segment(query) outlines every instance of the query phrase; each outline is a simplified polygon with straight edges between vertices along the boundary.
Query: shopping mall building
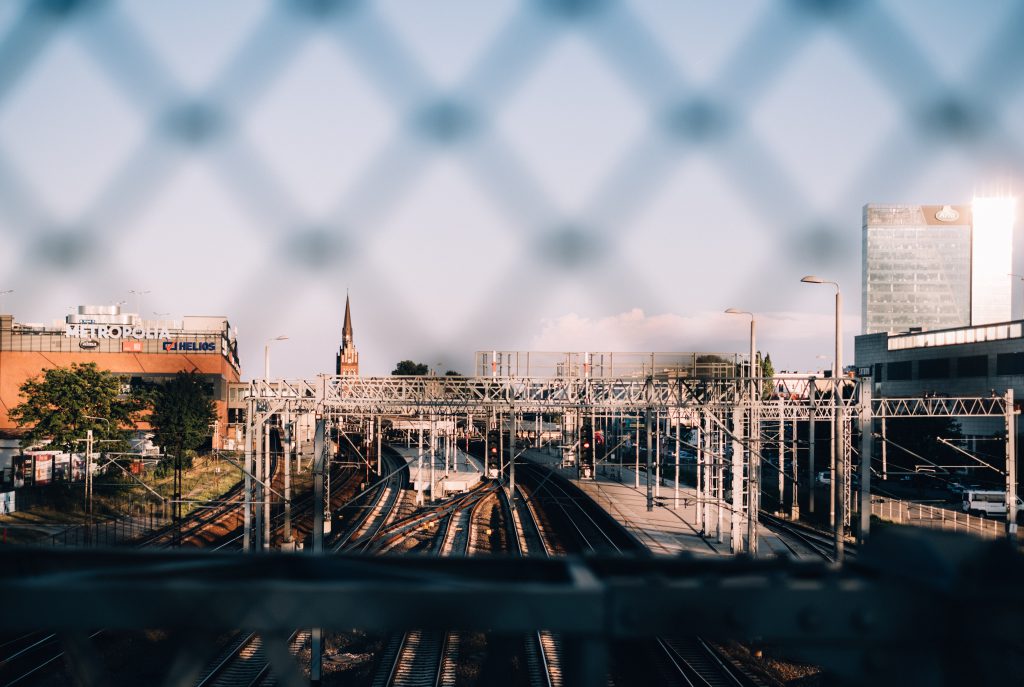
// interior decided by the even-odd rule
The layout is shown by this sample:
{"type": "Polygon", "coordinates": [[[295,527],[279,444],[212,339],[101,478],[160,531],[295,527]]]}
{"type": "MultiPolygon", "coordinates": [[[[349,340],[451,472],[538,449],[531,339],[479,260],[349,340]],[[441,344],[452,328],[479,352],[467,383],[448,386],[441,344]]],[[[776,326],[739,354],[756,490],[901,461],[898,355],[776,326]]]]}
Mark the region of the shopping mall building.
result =
{"type": "Polygon", "coordinates": [[[120,306],[79,306],[76,312],[50,325],[15,322],[11,315],[0,315],[0,437],[15,438],[19,430],[8,414],[10,409],[25,400],[20,396],[20,386],[50,368],[68,367],[73,363],[95,363],[98,367],[137,382],[161,382],[181,371],[196,371],[207,381],[212,389],[218,418],[214,446],[228,448],[234,443],[234,429],[229,433],[228,401],[230,389],[238,387],[240,370],[236,337],[225,316],[185,316],[180,319],[143,320],[138,314],[121,312],[120,306]]]}

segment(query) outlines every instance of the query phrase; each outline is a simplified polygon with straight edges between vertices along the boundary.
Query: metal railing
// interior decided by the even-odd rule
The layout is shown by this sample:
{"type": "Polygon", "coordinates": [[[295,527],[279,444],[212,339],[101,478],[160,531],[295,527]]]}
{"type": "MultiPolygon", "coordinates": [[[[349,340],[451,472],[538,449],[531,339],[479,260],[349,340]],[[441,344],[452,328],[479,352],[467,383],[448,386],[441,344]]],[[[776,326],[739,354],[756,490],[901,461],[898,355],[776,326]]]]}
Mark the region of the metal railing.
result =
{"type": "Polygon", "coordinates": [[[986,538],[998,539],[1005,536],[1005,521],[974,516],[952,509],[887,497],[871,496],[871,514],[884,521],[927,528],[966,532],[986,538]]]}

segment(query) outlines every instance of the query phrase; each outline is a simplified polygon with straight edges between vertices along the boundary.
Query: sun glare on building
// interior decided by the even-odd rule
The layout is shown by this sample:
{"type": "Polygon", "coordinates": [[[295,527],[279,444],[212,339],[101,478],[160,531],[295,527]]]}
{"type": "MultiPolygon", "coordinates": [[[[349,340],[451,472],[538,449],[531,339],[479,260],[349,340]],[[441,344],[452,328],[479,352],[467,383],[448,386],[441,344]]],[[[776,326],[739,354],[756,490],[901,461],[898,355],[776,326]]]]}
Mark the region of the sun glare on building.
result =
{"type": "Polygon", "coordinates": [[[972,249],[972,321],[976,324],[1007,321],[1011,319],[1011,285],[1013,232],[1016,215],[1016,199],[1008,196],[975,197],[972,202],[973,226],[972,249]]]}

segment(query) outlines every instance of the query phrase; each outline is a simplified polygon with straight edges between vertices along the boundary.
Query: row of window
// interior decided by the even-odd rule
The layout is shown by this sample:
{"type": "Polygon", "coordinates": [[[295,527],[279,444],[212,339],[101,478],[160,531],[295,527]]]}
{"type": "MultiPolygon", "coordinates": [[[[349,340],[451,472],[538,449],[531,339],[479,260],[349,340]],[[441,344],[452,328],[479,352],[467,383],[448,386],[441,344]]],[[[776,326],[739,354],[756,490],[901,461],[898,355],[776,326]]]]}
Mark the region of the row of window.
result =
{"type": "MultiPolygon", "coordinates": [[[[874,381],[897,381],[960,378],[987,377],[989,373],[989,355],[976,355],[951,358],[938,358],[909,361],[893,362],[884,365],[880,363],[874,366],[874,381]]],[[[996,376],[1024,375],[1024,352],[996,354],[996,376]]]]}

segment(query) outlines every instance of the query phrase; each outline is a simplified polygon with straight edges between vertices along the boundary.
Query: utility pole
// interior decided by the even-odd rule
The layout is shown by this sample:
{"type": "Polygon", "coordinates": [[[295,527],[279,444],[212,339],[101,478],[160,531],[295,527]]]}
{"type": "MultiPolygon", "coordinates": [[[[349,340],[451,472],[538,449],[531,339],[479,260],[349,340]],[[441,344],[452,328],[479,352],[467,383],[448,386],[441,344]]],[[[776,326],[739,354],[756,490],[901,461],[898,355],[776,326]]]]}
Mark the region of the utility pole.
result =
{"type": "Polygon", "coordinates": [[[253,546],[252,535],[253,483],[252,477],[253,469],[253,444],[254,440],[253,431],[254,418],[256,409],[254,400],[250,399],[247,404],[247,409],[244,440],[244,499],[243,522],[243,551],[248,552],[252,551],[253,546]]]}
{"type": "Polygon", "coordinates": [[[872,426],[873,422],[871,404],[872,395],[870,378],[861,379],[859,400],[860,404],[859,424],[861,435],[860,460],[860,479],[859,502],[860,518],[858,542],[862,544],[866,541],[870,533],[871,499],[870,493],[871,479],[871,464],[873,445],[872,426]]]}
{"type": "Polygon", "coordinates": [[[92,523],[93,509],[93,494],[92,473],[93,433],[92,429],[87,429],[86,446],[86,508],[90,524],[92,523]]]}
{"type": "Polygon", "coordinates": [[[1006,492],[1007,514],[1007,534],[1015,544],[1017,540],[1017,498],[1016,429],[1013,388],[1008,388],[1005,394],[1005,430],[1007,435],[1006,444],[1006,492]]]}
{"type": "Polygon", "coordinates": [[[509,454],[509,489],[510,499],[515,492],[515,461],[516,439],[516,415],[514,409],[509,413],[510,427],[509,454]]]}
{"type": "Polygon", "coordinates": [[[646,475],[647,497],[647,512],[653,511],[654,504],[652,484],[652,422],[653,376],[649,376],[647,380],[646,388],[647,402],[647,406],[645,414],[646,438],[646,475]]]}
{"type": "Polygon", "coordinates": [[[743,430],[743,420],[744,412],[738,401],[734,403],[733,420],[732,487],[731,532],[730,551],[734,554],[740,553],[743,549],[742,540],[742,521],[744,502],[743,475],[744,467],[744,447],[739,438],[743,430]]]}
{"type": "Polygon", "coordinates": [[[290,415],[290,411],[286,409],[285,413],[284,426],[283,458],[284,462],[284,541],[286,546],[291,547],[292,542],[291,523],[291,445],[293,434],[293,427],[290,415]]]}
{"type": "MultiPolygon", "coordinates": [[[[329,440],[327,433],[326,421],[321,418],[316,420],[316,429],[314,439],[313,474],[313,516],[312,549],[313,555],[323,555],[325,500],[325,490],[324,477],[329,440]]],[[[322,678],[322,628],[311,629],[310,681],[312,685],[320,686],[322,678]]]]}
{"type": "Polygon", "coordinates": [[[808,435],[808,476],[809,482],[808,507],[809,513],[815,513],[815,507],[816,473],[815,466],[815,448],[816,440],[815,433],[816,421],[815,417],[816,413],[816,405],[815,401],[816,391],[816,380],[812,376],[809,381],[809,412],[808,435]]]}

